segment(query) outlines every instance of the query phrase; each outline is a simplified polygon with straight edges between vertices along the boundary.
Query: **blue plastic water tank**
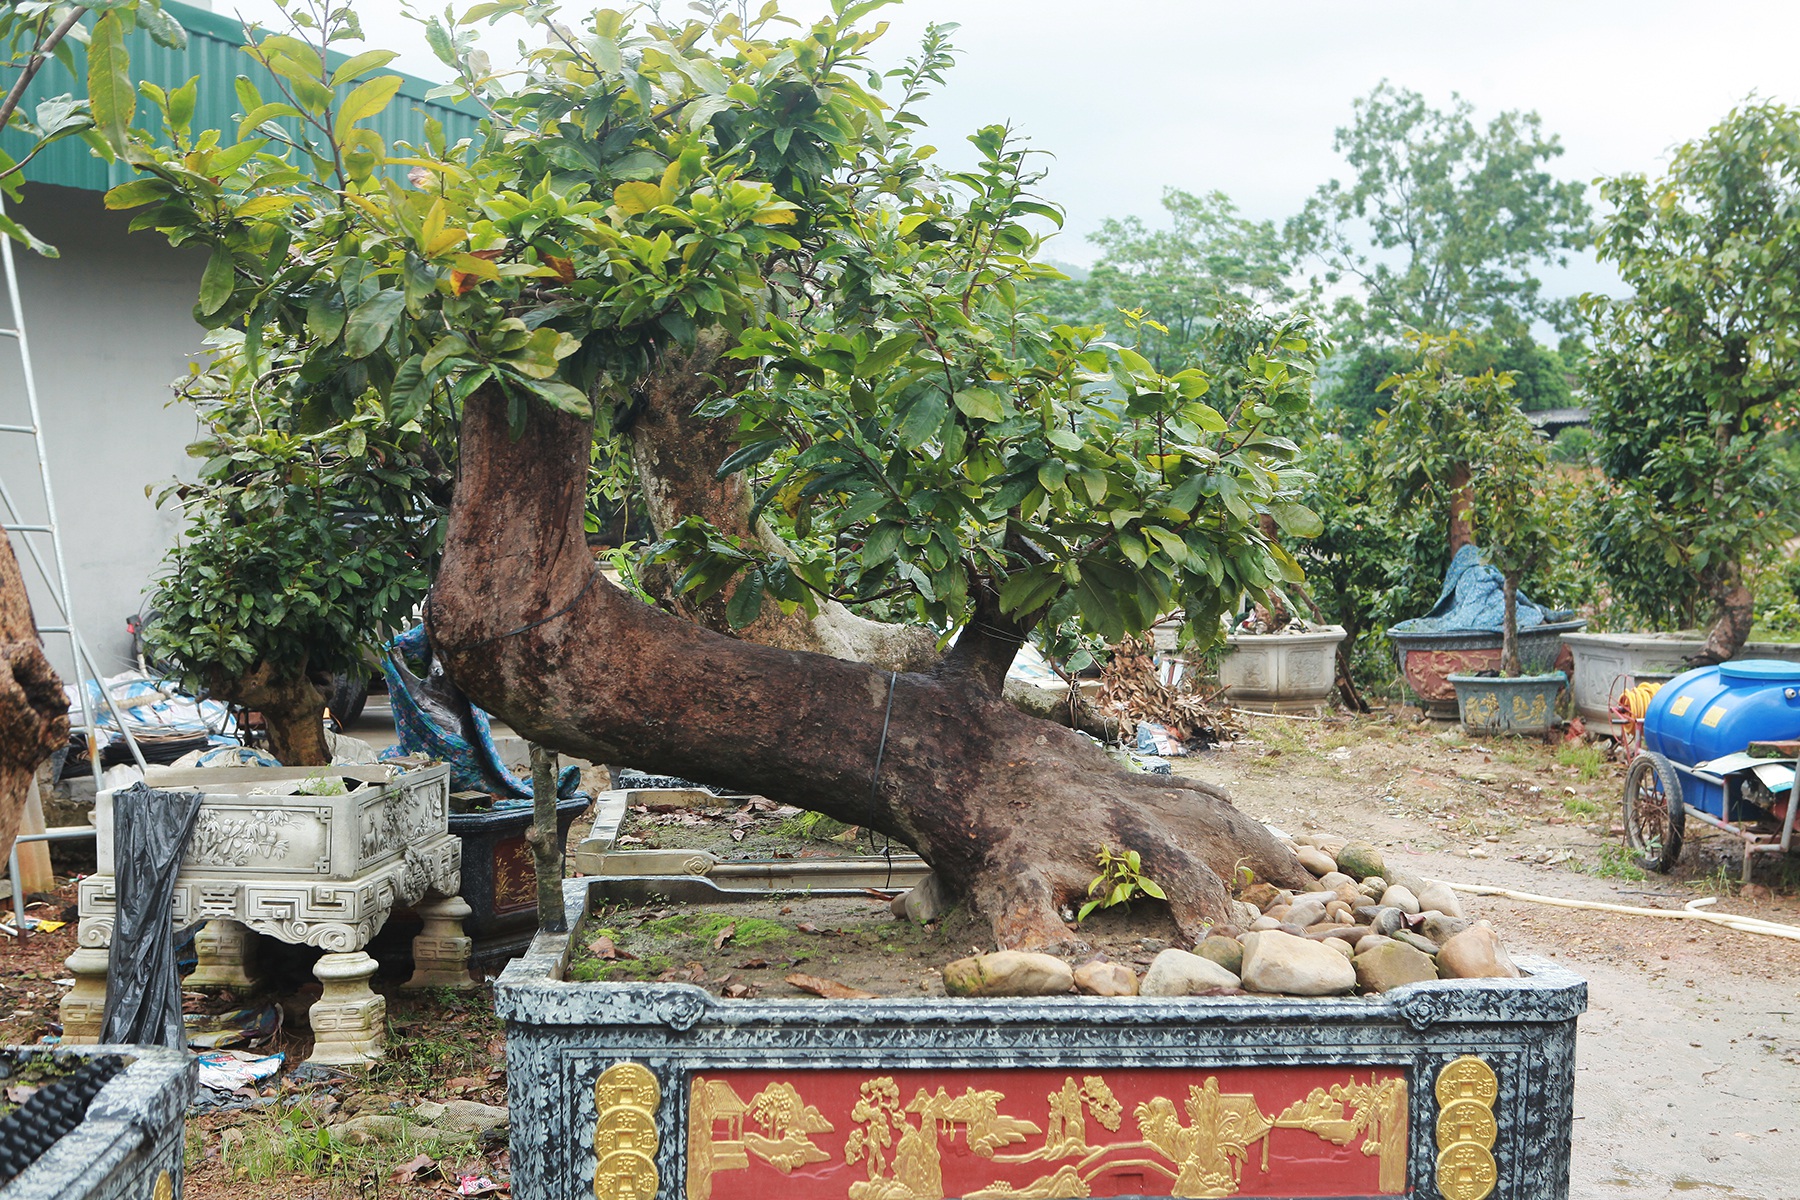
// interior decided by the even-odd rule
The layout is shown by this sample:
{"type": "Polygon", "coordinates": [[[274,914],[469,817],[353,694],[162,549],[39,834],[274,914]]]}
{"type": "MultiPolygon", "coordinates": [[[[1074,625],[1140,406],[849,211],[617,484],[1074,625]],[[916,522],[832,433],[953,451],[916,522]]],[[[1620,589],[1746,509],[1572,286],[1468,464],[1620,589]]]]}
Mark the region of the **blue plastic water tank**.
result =
{"type": "MultiPolygon", "coordinates": [[[[1690,670],[1670,681],[1654,695],[1644,717],[1644,745],[1686,767],[1745,750],[1751,741],[1800,738],[1800,663],[1772,660],[1744,660],[1690,670]]],[[[1683,776],[1684,803],[1716,816],[1725,817],[1725,799],[1722,787],[1683,776]]]]}

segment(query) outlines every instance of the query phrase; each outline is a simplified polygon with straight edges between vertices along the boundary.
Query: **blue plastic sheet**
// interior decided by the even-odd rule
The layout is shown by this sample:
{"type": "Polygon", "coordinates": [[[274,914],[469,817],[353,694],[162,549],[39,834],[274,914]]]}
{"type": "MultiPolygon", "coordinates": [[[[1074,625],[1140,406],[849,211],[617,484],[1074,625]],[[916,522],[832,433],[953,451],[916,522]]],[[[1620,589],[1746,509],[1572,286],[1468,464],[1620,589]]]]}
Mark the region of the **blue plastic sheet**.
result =
{"type": "MultiPolygon", "coordinates": [[[[533,796],[530,781],[513,775],[502,762],[492,736],[489,714],[472,704],[443,671],[432,652],[422,623],[396,637],[386,645],[381,666],[387,681],[398,743],[380,756],[385,759],[419,753],[450,766],[453,791],[483,791],[502,799],[495,807],[507,807],[506,801],[529,802],[533,796]],[[424,662],[425,675],[414,674],[411,662],[424,662]]],[[[579,769],[571,766],[563,770],[558,779],[558,797],[573,796],[579,785],[579,769]]]]}
{"type": "MultiPolygon", "coordinates": [[[[1455,631],[1501,631],[1504,623],[1503,578],[1499,570],[1483,561],[1479,549],[1471,543],[1461,548],[1453,558],[1437,601],[1427,615],[1402,621],[1393,626],[1393,631],[1401,633],[1435,633],[1455,631]]],[[[1572,610],[1550,610],[1530,600],[1521,591],[1517,596],[1517,625],[1520,630],[1573,619],[1572,610]]]]}

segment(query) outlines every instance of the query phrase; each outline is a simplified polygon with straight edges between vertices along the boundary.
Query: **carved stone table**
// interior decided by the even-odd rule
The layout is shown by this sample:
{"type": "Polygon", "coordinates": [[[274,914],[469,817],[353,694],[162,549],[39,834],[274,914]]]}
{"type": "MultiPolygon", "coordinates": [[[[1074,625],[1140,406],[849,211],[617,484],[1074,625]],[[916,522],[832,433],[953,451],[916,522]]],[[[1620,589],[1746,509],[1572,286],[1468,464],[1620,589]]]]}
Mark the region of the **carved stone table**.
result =
{"type": "MultiPolygon", "coordinates": [[[[459,898],[460,842],[447,832],[449,768],[417,770],[390,779],[385,767],[336,766],[328,768],[151,769],[147,783],[162,790],[201,789],[206,796],[177,878],[171,912],[177,929],[206,921],[195,942],[200,961],[187,986],[251,986],[250,931],[326,950],[314,968],[324,993],[308,1010],[316,1044],[309,1062],[355,1066],[381,1057],[386,1002],[368,986],[378,964],[362,950],[398,905],[412,905],[426,924],[413,943],[416,972],[406,986],[473,986],[467,972],[470,944],[460,925],[469,907],[459,898]],[[320,795],[318,783],[342,780],[347,791],[320,795]]],[[[97,1041],[116,906],[110,791],[97,797],[98,870],[80,883],[79,949],[66,961],[77,983],[61,1004],[65,1045],[97,1041]]]]}

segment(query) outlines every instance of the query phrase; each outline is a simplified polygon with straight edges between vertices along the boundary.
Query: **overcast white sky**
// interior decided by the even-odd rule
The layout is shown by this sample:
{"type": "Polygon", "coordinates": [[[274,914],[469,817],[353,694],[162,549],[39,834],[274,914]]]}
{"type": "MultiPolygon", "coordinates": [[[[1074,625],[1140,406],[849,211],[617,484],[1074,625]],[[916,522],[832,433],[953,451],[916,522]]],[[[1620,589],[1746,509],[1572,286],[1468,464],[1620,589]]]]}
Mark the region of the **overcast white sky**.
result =
{"type": "MultiPolygon", "coordinates": [[[[947,156],[958,153],[968,132],[983,124],[1008,120],[1055,156],[1043,191],[1068,209],[1068,227],[1049,253],[1064,261],[1088,263],[1095,253],[1084,237],[1106,216],[1137,214],[1155,220],[1163,187],[1224,190],[1252,217],[1284,220],[1324,180],[1345,173],[1332,148],[1333,131],[1348,121],[1352,102],[1386,77],[1445,106],[1456,91],[1474,103],[1482,120],[1508,108],[1536,110],[1567,150],[1551,169],[1581,181],[1625,170],[1656,170],[1671,146],[1700,134],[1749,93],[1800,103],[1800,4],[1792,0],[1293,0],[1278,4],[1209,0],[913,0],[886,11],[892,26],[879,57],[894,64],[908,56],[927,22],[959,22],[960,65],[927,110],[932,139],[947,156]]],[[[397,0],[363,0],[356,4],[372,44],[409,51],[397,66],[433,77],[437,67],[397,0]]],[[[1558,292],[1606,286],[1607,275],[1590,263],[1551,282],[1558,292]]],[[[268,20],[272,0],[214,0],[216,9],[268,20]]],[[[805,18],[827,9],[822,0],[787,0],[787,11],[805,18]]],[[[508,58],[509,38],[493,54],[508,58]]]]}

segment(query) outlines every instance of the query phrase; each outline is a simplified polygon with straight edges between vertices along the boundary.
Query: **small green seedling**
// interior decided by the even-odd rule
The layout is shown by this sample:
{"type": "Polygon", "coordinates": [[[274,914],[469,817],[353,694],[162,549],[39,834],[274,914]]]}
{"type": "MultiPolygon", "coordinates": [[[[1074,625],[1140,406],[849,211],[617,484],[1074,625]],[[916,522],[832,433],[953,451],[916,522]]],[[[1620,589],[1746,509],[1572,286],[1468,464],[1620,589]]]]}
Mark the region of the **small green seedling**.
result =
{"type": "Polygon", "coordinates": [[[1088,899],[1079,910],[1076,921],[1084,921],[1095,909],[1130,903],[1131,899],[1141,894],[1161,900],[1167,900],[1162,887],[1143,873],[1141,858],[1137,851],[1114,852],[1110,846],[1102,845],[1097,856],[1100,872],[1088,886],[1088,899]]]}

